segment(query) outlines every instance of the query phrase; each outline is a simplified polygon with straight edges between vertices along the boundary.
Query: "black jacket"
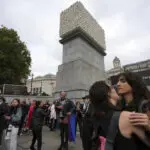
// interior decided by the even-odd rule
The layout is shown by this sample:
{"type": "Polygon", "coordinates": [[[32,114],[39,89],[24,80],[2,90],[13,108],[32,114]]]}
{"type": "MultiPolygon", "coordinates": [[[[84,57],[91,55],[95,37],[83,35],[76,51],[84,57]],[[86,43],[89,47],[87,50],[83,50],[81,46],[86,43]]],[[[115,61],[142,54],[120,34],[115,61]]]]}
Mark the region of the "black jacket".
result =
{"type": "Polygon", "coordinates": [[[0,131],[1,131],[6,128],[7,128],[7,122],[4,117],[4,115],[8,115],[9,113],[9,107],[5,102],[1,104],[0,107],[0,131]]]}
{"type": "Polygon", "coordinates": [[[21,105],[22,113],[22,118],[23,118],[27,117],[25,116],[28,115],[29,107],[26,103],[25,105],[21,105]]]}
{"type": "Polygon", "coordinates": [[[64,99],[66,100],[59,100],[56,104],[56,106],[63,106],[63,109],[59,109],[56,107],[57,108],[56,111],[57,115],[59,115],[59,118],[64,119],[66,116],[68,112],[75,113],[75,107],[74,103],[70,100],[68,99],[64,99]]]}
{"type": "Polygon", "coordinates": [[[98,143],[97,142],[98,139],[94,137],[93,136],[94,129],[97,129],[97,133],[95,133],[96,135],[99,134],[105,137],[108,129],[108,126],[110,122],[113,112],[114,111],[118,111],[119,109],[112,105],[111,104],[103,103],[104,104],[99,104],[95,105],[91,104],[90,103],[89,108],[86,114],[85,113],[85,118],[83,120],[83,131],[82,141],[84,150],[97,150],[98,143]],[[100,129],[102,130],[99,130],[100,129]]]}
{"type": "Polygon", "coordinates": [[[22,114],[22,110],[21,107],[17,106],[19,107],[11,107],[10,110],[10,115],[11,119],[9,123],[13,125],[14,126],[19,127],[21,123],[22,114]]]}
{"type": "Polygon", "coordinates": [[[42,128],[44,119],[44,117],[48,115],[48,112],[46,112],[41,108],[38,108],[34,109],[32,116],[31,124],[31,128],[35,129],[38,128],[42,128]]]}
{"type": "Polygon", "coordinates": [[[75,113],[75,106],[73,102],[71,100],[67,99],[66,99],[64,103],[65,104],[61,104],[63,105],[63,109],[59,112],[61,113],[62,112],[63,116],[62,119],[60,114],[59,118],[60,117],[62,120],[65,116],[66,118],[66,116],[68,112],[75,113]]]}

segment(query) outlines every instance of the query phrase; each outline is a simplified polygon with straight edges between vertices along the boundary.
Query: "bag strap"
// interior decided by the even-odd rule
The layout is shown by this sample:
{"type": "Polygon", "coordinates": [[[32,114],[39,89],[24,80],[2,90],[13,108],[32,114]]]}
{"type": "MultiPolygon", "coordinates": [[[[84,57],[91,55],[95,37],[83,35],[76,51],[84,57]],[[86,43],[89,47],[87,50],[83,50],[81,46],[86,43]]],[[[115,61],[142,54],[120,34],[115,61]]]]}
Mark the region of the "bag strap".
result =
{"type": "Polygon", "coordinates": [[[106,141],[105,146],[105,150],[113,150],[114,148],[114,144],[115,138],[118,132],[119,121],[120,115],[121,112],[119,111],[115,111],[113,114],[110,124],[108,130],[106,141]]]}

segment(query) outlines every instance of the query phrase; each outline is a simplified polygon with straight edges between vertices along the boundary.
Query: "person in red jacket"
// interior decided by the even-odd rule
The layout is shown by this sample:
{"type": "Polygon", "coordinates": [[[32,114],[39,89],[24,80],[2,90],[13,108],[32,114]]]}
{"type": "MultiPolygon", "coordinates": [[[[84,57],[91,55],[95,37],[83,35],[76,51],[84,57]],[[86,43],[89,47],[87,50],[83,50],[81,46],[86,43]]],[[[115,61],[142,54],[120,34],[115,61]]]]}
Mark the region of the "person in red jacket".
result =
{"type": "Polygon", "coordinates": [[[32,115],[36,102],[36,100],[33,100],[31,105],[29,109],[27,123],[27,127],[29,130],[31,123],[32,115]]]}

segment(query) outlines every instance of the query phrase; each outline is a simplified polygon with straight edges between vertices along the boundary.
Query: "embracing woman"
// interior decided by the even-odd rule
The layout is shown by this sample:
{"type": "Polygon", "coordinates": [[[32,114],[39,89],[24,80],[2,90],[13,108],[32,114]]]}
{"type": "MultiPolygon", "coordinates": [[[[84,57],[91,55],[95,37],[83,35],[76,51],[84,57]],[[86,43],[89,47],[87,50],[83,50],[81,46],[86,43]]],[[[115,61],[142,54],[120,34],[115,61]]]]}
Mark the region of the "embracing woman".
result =
{"type": "MultiPolygon", "coordinates": [[[[122,110],[132,112],[129,117],[130,123],[134,126],[140,128],[144,131],[148,138],[150,138],[150,121],[148,116],[146,115],[148,114],[139,114],[134,112],[141,112],[143,106],[142,105],[144,101],[150,101],[150,93],[143,81],[136,73],[129,72],[125,72],[125,73],[120,74],[118,79],[117,88],[118,94],[122,97],[121,104],[122,110]]],[[[133,135],[132,137],[132,141],[133,141],[136,143],[139,150],[146,150],[150,149],[150,148],[147,148],[147,147],[137,136],[133,135]]],[[[120,137],[117,140],[119,144],[118,149],[120,148],[120,149],[124,150],[126,146],[121,146],[124,145],[124,144],[125,139],[127,142],[127,138],[126,140],[120,133],[120,137]]]]}

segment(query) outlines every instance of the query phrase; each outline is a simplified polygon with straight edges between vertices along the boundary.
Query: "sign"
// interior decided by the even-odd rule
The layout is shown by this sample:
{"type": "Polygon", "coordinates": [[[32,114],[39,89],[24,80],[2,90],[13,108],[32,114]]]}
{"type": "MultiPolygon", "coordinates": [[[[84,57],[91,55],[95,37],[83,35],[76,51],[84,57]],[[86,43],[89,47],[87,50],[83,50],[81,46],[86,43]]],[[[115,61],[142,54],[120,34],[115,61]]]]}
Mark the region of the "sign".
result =
{"type": "MultiPolygon", "coordinates": [[[[146,70],[137,72],[134,72],[141,77],[146,85],[149,86],[150,86],[150,69],[146,70]]],[[[118,81],[118,75],[114,76],[110,77],[110,78],[112,85],[115,85],[118,81]]]]}
{"type": "Polygon", "coordinates": [[[147,86],[150,86],[150,69],[147,70],[138,72],[135,72],[141,77],[142,77],[143,80],[147,86]]]}
{"type": "Polygon", "coordinates": [[[24,85],[15,85],[9,84],[5,84],[0,86],[0,90],[4,92],[3,94],[8,95],[27,95],[27,87],[24,85]]]}

